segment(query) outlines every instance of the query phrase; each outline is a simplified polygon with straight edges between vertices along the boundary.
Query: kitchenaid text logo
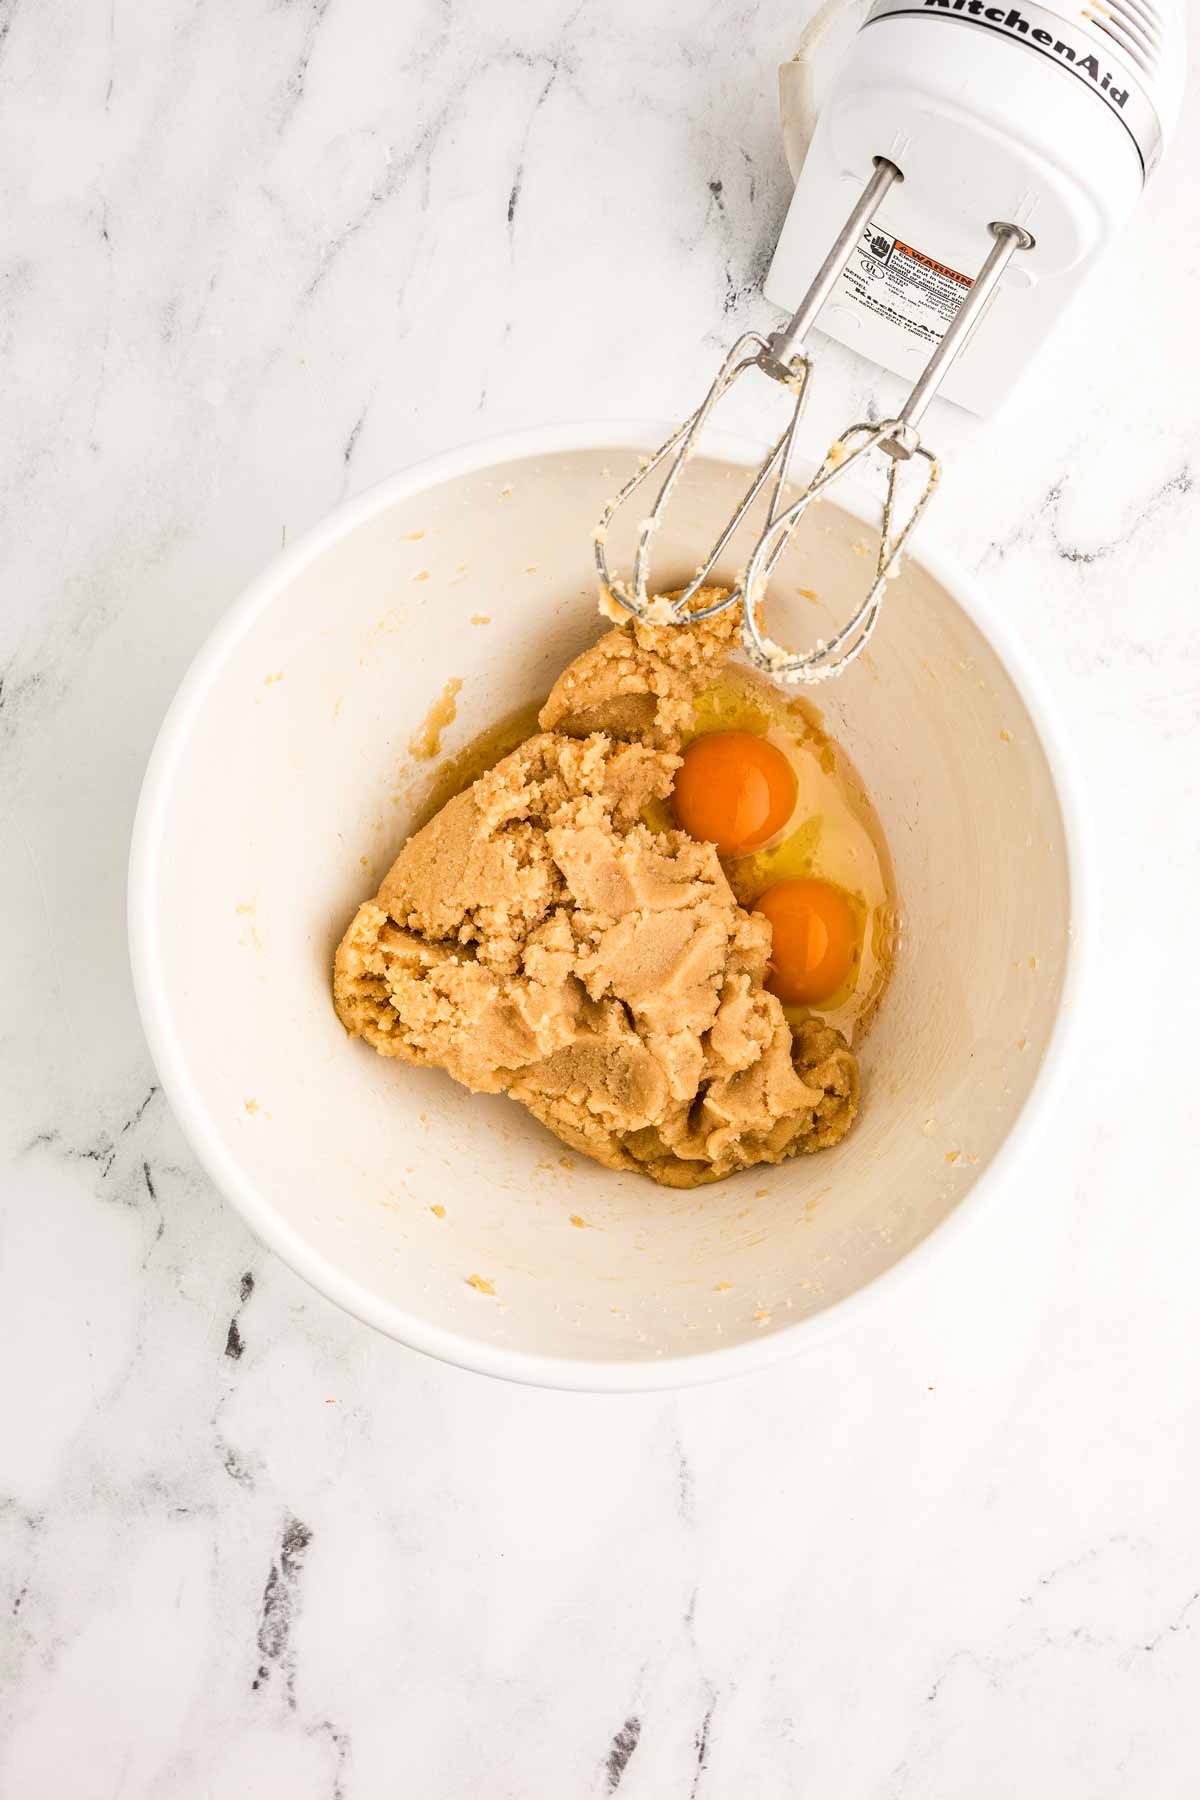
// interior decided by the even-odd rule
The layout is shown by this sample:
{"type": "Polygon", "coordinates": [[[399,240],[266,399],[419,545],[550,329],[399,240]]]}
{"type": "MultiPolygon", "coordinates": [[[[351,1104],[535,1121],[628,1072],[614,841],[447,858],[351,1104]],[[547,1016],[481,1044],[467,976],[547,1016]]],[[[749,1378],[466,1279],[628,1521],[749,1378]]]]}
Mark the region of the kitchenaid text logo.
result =
{"type": "Polygon", "coordinates": [[[1129,97],[1129,89],[1113,87],[1113,74],[1107,71],[1102,74],[1099,59],[1093,54],[1082,54],[1076,48],[1046,29],[1036,26],[1017,8],[986,4],[986,0],[924,0],[924,7],[928,10],[956,13],[980,19],[1001,27],[1016,35],[1024,36],[1070,63],[1078,73],[1091,79],[1110,102],[1123,109],[1129,97]]]}

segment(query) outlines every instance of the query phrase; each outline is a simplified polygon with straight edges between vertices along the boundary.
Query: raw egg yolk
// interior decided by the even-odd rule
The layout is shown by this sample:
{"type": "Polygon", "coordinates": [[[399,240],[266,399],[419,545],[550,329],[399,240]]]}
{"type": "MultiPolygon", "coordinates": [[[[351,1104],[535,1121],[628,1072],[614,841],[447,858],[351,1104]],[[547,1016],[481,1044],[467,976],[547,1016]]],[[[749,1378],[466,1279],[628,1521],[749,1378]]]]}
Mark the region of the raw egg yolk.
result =
{"type": "Polygon", "coordinates": [[[812,1004],[826,1000],[844,986],[851,969],[857,934],[854,916],[845,894],[832,884],[815,878],[782,881],[763,892],[753,908],[768,918],[774,931],[767,988],[785,1003],[812,1004]]]}
{"type": "Polygon", "coordinates": [[[742,730],[703,734],[687,746],[674,784],[673,807],[678,824],[694,839],[713,843],[722,857],[737,857],[754,851],[783,829],[792,814],[796,798],[796,777],[784,753],[764,739],[742,730]]]}

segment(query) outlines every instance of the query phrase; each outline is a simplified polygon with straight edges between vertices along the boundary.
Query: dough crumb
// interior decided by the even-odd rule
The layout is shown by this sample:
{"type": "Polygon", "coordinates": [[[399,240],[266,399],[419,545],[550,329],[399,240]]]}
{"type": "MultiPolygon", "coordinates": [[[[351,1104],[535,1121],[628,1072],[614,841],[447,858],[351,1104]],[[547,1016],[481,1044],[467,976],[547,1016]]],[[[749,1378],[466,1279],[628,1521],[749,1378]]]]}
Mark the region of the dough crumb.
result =
{"type": "MultiPolygon", "coordinates": [[[[446,1071],[468,1089],[516,1098],[567,1147],[615,1170],[639,1173],[669,1187],[689,1187],[835,1144],[849,1130],[860,1101],[858,1062],[839,1032],[811,1017],[792,1030],[779,1001],[765,990],[772,933],[767,919],[738,905],[713,847],[672,829],[655,832],[643,821],[646,808],[669,797],[698,696],[711,685],[733,641],[736,608],[684,628],[632,622],[606,633],[561,674],[539,715],[540,730],[451,800],[405,845],[373,899],[360,906],[335,954],[334,999],[342,1024],[384,1056],[446,1071]]],[[[413,755],[433,755],[461,683],[452,681],[413,745],[413,755]]],[[[720,597],[711,589],[698,593],[697,607],[720,597]]]]}
{"type": "Polygon", "coordinates": [[[481,1294],[494,1297],[497,1293],[493,1284],[485,1278],[478,1274],[472,1274],[467,1278],[467,1284],[481,1294]]]}

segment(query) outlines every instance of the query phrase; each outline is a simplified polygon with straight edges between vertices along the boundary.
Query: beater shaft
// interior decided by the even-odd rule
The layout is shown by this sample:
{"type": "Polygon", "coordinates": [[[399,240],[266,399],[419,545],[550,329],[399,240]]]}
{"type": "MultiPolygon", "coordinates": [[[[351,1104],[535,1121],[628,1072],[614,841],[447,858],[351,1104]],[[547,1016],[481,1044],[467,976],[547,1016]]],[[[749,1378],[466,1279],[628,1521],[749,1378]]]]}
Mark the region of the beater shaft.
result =
{"type": "Polygon", "coordinates": [[[787,325],[768,336],[767,343],[770,351],[780,363],[786,363],[801,345],[845,268],[865,226],[870,222],[877,207],[895,181],[904,179],[900,170],[888,158],[876,157],[873,174],[826,256],[803,299],[787,325]]]}
{"type": "Polygon", "coordinates": [[[866,648],[878,622],[886,585],[897,571],[900,555],[940,480],[940,460],[920,442],[919,424],[944,377],[979,322],[1013,253],[1034,243],[1029,233],[1012,223],[993,223],[989,228],[994,240],[977,276],[896,417],[877,424],[857,423],[840,436],[806,487],[788,507],[769,520],[753,552],[746,573],[742,628],[743,644],[751,661],[784,682],[815,683],[839,674],[866,648]],[[804,652],[788,651],[767,635],[760,615],[768,579],[809,505],[874,449],[890,456],[874,578],[860,605],[834,635],[804,652]],[[899,463],[920,456],[928,466],[924,482],[902,525],[895,527],[899,463]]]}
{"type": "Polygon", "coordinates": [[[775,476],[765,520],[768,527],[778,515],[811,365],[800,347],[858,243],[864,226],[892,184],[904,177],[893,162],[876,157],[871,175],[795,314],[782,329],[766,337],[749,330],[732,345],[700,406],[639,468],[607,505],[594,532],[595,562],[602,590],[631,615],[666,623],[694,622],[739,603],[742,587],[736,586],[715,605],[697,611],[691,604],[769,478],[775,476]],[[715,406],[742,373],[756,368],[793,394],[791,416],[726,524],[686,587],[669,602],[650,600],[648,566],[651,541],[673,491],[715,406]],[[628,583],[610,573],[606,540],[614,516],[665,462],[669,465],[653,503],[639,523],[631,577],[628,583]]]}
{"type": "Polygon", "coordinates": [[[994,242],[972,285],[910,392],[907,400],[897,416],[898,434],[883,445],[891,454],[905,457],[913,453],[904,446],[920,423],[950,368],[964,348],[980,319],[1010,259],[1017,250],[1031,247],[1034,239],[1022,228],[1012,223],[993,223],[990,227],[994,242]]]}

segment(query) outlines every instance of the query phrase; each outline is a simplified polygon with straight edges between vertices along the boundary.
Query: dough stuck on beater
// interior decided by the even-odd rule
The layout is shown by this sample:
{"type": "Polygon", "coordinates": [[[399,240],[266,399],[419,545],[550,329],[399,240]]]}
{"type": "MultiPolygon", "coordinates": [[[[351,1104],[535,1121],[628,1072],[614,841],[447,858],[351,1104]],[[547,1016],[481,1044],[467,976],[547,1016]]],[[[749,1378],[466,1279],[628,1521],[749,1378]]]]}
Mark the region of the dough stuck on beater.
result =
{"type": "Polygon", "coordinates": [[[610,631],[562,672],[540,714],[541,731],[445,805],[403,848],[374,899],[360,906],[335,955],[333,998],[345,1028],[388,1057],[443,1069],[472,1091],[509,1093],[569,1146],[614,1169],[639,1171],[668,1186],[691,1186],[838,1142],[858,1109],[858,1065],[840,1033],[812,1019],[793,1033],[778,1000],[764,990],[771,936],[769,923],[737,905],[713,848],[677,831],[655,832],[642,821],[644,808],[669,796],[697,695],[713,682],[736,627],[736,609],[685,629],[637,624],[610,631]]]}

